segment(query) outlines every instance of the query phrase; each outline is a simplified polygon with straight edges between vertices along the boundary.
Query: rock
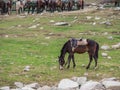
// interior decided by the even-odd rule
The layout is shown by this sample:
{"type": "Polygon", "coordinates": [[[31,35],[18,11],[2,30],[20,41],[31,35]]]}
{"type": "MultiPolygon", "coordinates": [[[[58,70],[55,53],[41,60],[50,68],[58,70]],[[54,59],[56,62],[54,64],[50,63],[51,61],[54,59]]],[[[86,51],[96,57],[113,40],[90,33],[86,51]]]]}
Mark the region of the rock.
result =
{"type": "Polygon", "coordinates": [[[113,40],[113,38],[114,37],[111,36],[107,37],[109,40],[113,40]]]}
{"type": "Polygon", "coordinates": [[[111,56],[106,57],[109,59],[112,59],[111,56]]]}
{"type": "Polygon", "coordinates": [[[109,21],[102,21],[104,22],[100,22],[100,24],[104,24],[110,26],[113,24],[109,21]]]}
{"type": "Polygon", "coordinates": [[[107,57],[109,55],[107,53],[103,53],[101,54],[103,57],[107,57]]]}
{"type": "Polygon", "coordinates": [[[84,73],[84,76],[88,76],[89,74],[88,73],[84,73]]]}
{"type": "Polygon", "coordinates": [[[100,49],[105,50],[109,50],[110,48],[111,47],[107,45],[104,45],[100,47],[102,48],[100,49]]]}
{"type": "Polygon", "coordinates": [[[45,29],[43,28],[45,27],[40,27],[41,30],[45,29]]]}
{"type": "Polygon", "coordinates": [[[118,44],[110,46],[113,48],[111,49],[116,49],[120,48],[120,45],[118,44]]]}
{"type": "Polygon", "coordinates": [[[51,90],[51,87],[50,87],[46,85],[47,86],[44,86],[40,89],[43,90],[51,90]]]}
{"type": "Polygon", "coordinates": [[[80,87],[80,90],[105,90],[104,86],[100,83],[98,82],[93,81],[89,81],[87,82],[80,87]]]}
{"type": "Polygon", "coordinates": [[[70,25],[66,22],[58,22],[53,25],[57,26],[61,26],[70,25]]]}
{"type": "Polygon", "coordinates": [[[103,81],[102,84],[107,88],[115,87],[113,88],[118,87],[119,87],[120,90],[120,82],[116,81],[103,81]]]}
{"type": "Polygon", "coordinates": [[[6,35],[4,36],[7,38],[10,36],[6,35]]]}
{"type": "Polygon", "coordinates": [[[25,66],[24,71],[29,71],[30,70],[30,66],[25,66]]]}
{"type": "Polygon", "coordinates": [[[5,87],[1,87],[0,90],[10,90],[10,87],[8,86],[3,86],[5,87]]]}
{"type": "Polygon", "coordinates": [[[16,82],[14,83],[18,88],[22,88],[24,85],[24,84],[20,82],[16,82]]]}
{"type": "Polygon", "coordinates": [[[87,77],[73,77],[72,80],[73,80],[79,84],[80,85],[81,85],[85,83],[86,83],[87,79],[87,77]]]}
{"type": "Polygon", "coordinates": [[[100,17],[96,16],[95,19],[96,20],[100,20],[100,17]]]}
{"type": "Polygon", "coordinates": [[[120,7],[117,7],[113,10],[117,11],[120,11],[120,7]]]}
{"type": "MultiPolygon", "coordinates": [[[[35,90],[36,89],[30,88],[30,87],[27,87],[26,86],[20,89],[20,90],[35,90]]],[[[19,90],[19,89],[18,89],[19,90]]]]}
{"type": "Polygon", "coordinates": [[[104,32],[103,35],[108,35],[108,32],[104,32]]]}
{"type": "Polygon", "coordinates": [[[79,84],[78,86],[78,83],[73,81],[69,79],[63,79],[63,81],[62,79],[58,85],[58,88],[61,89],[69,89],[78,88],[79,84]]]}
{"type": "Polygon", "coordinates": [[[48,37],[45,37],[45,39],[50,39],[49,35],[48,37]]]}
{"type": "Polygon", "coordinates": [[[25,87],[34,88],[32,89],[37,89],[41,86],[37,83],[33,83],[31,84],[25,85],[25,87]]]}
{"type": "Polygon", "coordinates": [[[96,21],[95,23],[94,21],[92,25],[96,25],[96,21]]]}
{"type": "Polygon", "coordinates": [[[112,78],[105,78],[100,81],[100,82],[107,81],[114,81],[118,80],[114,77],[110,77],[112,78]]]}
{"type": "Polygon", "coordinates": [[[30,26],[29,29],[32,29],[37,28],[37,25],[32,25],[34,26],[30,26]]]}
{"type": "Polygon", "coordinates": [[[52,23],[56,22],[54,20],[50,20],[51,24],[52,23]]]}
{"type": "Polygon", "coordinates": [[[89,20],[93,17],[90,16],[86,16],[86,19],[89,20]]]}

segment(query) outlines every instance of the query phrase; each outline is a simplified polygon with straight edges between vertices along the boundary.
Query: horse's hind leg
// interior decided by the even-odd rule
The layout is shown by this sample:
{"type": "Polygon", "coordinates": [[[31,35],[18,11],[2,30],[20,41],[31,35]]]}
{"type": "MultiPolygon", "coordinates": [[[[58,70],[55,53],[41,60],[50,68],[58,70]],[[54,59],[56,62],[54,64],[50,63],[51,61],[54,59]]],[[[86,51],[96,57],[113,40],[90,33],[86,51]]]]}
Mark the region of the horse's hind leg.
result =
{"type": "Polygon", "coordinates": [[[94,56],[95,64],[95,70],[97,67],[97,58],[98,57],[94,56]]]}
{"type": "Polygon", "coordinates": [[[89,63],[87,67],[85,68],[88,69],[89,69],[90,66],[92,61],[93,60],[92,55],[89,54],[89,63]]]}

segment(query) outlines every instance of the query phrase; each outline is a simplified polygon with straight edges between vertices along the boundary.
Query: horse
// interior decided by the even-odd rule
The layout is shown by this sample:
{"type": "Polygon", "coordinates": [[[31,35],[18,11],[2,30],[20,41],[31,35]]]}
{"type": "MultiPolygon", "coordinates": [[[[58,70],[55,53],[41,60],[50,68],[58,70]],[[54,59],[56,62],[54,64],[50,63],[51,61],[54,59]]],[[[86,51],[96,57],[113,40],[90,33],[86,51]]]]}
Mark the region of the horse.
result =
{"type": "Polygon", "coordinates": [[[50,12],[54,12],[56,9],[56,1],[54,0],[49,0],[48,3],[48,5],[50,12]]]}
{"type": "Polygon", "coordinates": [[[42,0],[37,0],[37,13],[42,12],[45,8],[45,6],[46,2],[42,0]]]}
{"type": "Polygon", "coordinates": [[[4,9],[5,5],[5,2],[2,0],[0,0],[0,10],[2,15],[5,11],[5,7],[4,9]]]}
{"type": "Polygon", "coordinates": [[[74,4],[75,4],[73,0],[68,0],[67,3],[67,7],[68,11],[71,11],[73,8],[74,4]]]}
{"type": "Polygon", "coordinates": [[[0,0],[0,7],[1,11],[0,9],[1,13],[2,14],[6,14],[4,13],[10,14],[11,13],[12,5],[12,0],[8,0],[4,1],[5,0],[0,0]]]}
{"type": "Polygon", "coordinates": [[[73,68],[75,68],[76,64],[75,65],[74,54],[76,53],[81,54],[87,52],[88,52],[89,58],[89,62],[86,68],[86,69],[90,69],[89,68],[94,57],[95,65],[95,70],[97,67],[98,55],[99,49],[99,45],[96,41],[89,39],[77,39],[79,40],[73,38],[69,40],[63,45],[63,46],[61,50],[61,53],[59,57],[58,55],[59,69],[62,70],[64,65],[68,64],[67,68],[71,67],[70,66],[71,58],[73,63],[73,68]],[[66,63],[65,62],[64,57],[65,59],[65,55],[66,53],[70,54],[68,55],[68,59],[66,63]]]}
{"type": "Polygon", "coordinates": [[[27,8],[28,10],[28,15],[30,12],[32,8],[32,12],[31,13],[33,14],[35,10],[35,9],[37,6],[37,1],[32,1],[34,0],[30,1],[32,0],[27,0],[25,3],[24,8],[24,12],[27,8]]]}
{"type": "Polygon", "coordinates": [[[56,0],[56,9],[60,11],[66,10],[65,9],[65,1],[61,0],[56,0]]]}
{"type": "Polygon", "coordinates": [[[78,0],[77,3],[77,9],[84,9],[84,0],[78,0]]]}
{"type": "Polygon", "coordinates": [[[7,4],[6,2],[7,6],[7,11],[10,16],[12,9],[12,0],[8,0],[7,4]]]}

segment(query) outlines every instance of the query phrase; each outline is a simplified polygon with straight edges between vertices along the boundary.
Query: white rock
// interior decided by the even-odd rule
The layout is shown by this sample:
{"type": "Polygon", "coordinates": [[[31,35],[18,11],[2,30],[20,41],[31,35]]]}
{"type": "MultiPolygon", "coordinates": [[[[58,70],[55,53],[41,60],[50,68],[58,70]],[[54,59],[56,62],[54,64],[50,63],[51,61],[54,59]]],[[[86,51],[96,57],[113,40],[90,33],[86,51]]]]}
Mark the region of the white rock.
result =
{"type": "Polygon", "coordinates": [[[29,87],[24,87],[20,89],[23,90],[36,90],[29,87]]]}
{"type": "Polygon", "coordinates": [[[7,38],[10,36],[6,35],[4,36],[7,38]]]}
{"type": "Polygon", "coordinates": [[[83,74],[86,76],[90,75],[86,72],[86,73],[83,74]]]}
{"type": "Polygon", "coordinates": [[[108,35],[108,32],[104,32],[103,35],[108,35]]]}
{"type": "Polygon", "coordinates": [[[72,77],[72,80],[76,82],[80,85],[84,84],[87,80],[87,77],[72,77]]]}
{"type": "Polygon", "coordinates": [[[100,82],[107,81],[114,81],[118,80],[114,77],[110,77],[112,78],[105,78],[100,81],[100,82]]]}
{"type": "Polygon", "coordinates": [[[1,87],[0,90],[10,90],[10,87],[8,86],[3,86],[5,87],[1,87]]]}
{"type": "Polygon", "coordinates": [[[45,29],[43,28],[45,27],[40,27],[41,30],[45,29]]]}
{"type": "Polygon", "coordinates": [[[21,88],[25,85],[21,82],[16,82],[14,84],[19,88],[21,88]]]}
{"type": "Polygon", "coordinates": [[[111,49],[116,49],[120,48],[119,44],[114,45],[110,46],[113,48],[111,49]]]}
{"type": "Polygon", "coordinates": [[[91,25],[96,25],[96,22],[95,22],[91,25]]]}
{"type": "Polygon", "coordinates": [[[90,16],[86,16],[87,20],[89,20],[93,17],[90,16]]]}
{"type": "Polygon", "coordinates": [[[107,53],[103,53],[101,54],[103,57],[107,57],[109,55],[107,53]]]}
{"type": "Polygon", "coordinates": [[[50,39],[49,35],[48,37],[45,37],[45,39],[50,39]]]}
{"type": "Polygon", "coordinates": [[[80,90],[105,90],[104,86],[100,83],[98,82],[93,81],[89,81],[87,82],[81,86],[80,90]]]}
{"type": "Polygon", "coordinates": [[[109,50],[110,48],[111,47],[107,45],[104,45],[100,47],[102,48],[100,49],[105,50],[109,50]]]}
{"type": "Polygon", "coordinates": [[[80,86],[81,85],[85,83],[86,83],[87,79],[87,77],[79,77],[77,78],[77,82],[80,86]]]}
{"type": "Polygon", "coordinates": [[[51,87],[50,87],[46,85],[47,86],[44,86],[40,89],[43,90],[51,90],[51,87]]]}
{"type": "Polygon", "coordinates": [[[113,40],[113,38],[114,37],[111,36],[107,37],[109,40],[113,40]]]}
{"type": "Polygon", "coordinates": [[[78,83],[73,81],[69,79],[63,79],[63,81],[62,79],[58,85],[58,88],[63,89],[68,89],[77,88],[79,86],[78,83]]]}
{"type": "Polygon", "coordinates": [[[53,25],[58,26],[64,26],[69,24],[66,22],[58,22],[53,25]]]}
{"type": "Polygon", "coordinates": [[[111,56],[106,57],[109,59],[112,59],[111,56]]]}
{"type": "Polygon", "coordinates": [[[40,87],[41,86],[37,83],[32,83],[24,86],[27,87],[36,89],[40,87]]]}
{"type": "Polygon", "coordinates": [[[95,20],[99,20],[101,18],[97,16],[96,15],[95,20]]]}
{"type": "Polygon", "coordinates": [[[30,66],[25,66],[24,71],[29,71],[30,70],[30,66]]]}
{"type": "Polygon", "coordinates": [[[31,26],[30,25],[29,29],[33,29],[38,27],[35,25],[31,26]]]}
{"type": "Polygon", "coordinates": [[[120,87],[120,82],[116,81],[103,81],[102,83],[106,88],[113,87],[120,87]]]}
{"type": "Polygon", "coordinates": [[[50,20],[51,23],[56,22],[54,20],[50,20]]]}

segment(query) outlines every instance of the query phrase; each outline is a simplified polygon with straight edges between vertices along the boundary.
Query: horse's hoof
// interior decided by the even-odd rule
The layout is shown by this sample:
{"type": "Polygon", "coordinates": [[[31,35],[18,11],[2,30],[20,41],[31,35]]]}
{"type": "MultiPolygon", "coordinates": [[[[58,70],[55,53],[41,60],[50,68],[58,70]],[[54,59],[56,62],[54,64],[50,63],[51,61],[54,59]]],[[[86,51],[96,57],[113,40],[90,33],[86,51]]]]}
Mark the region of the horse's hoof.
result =
{"type": "Polygon", "coordinates": [[[98,67],[97,66],[93,69],[96,70],[98,67]]]}
{"type": "Polygon", "coordinates": [[[67,66],[67,68],[68,70],[70,66],[67,66]]]}
{"type": "Polygon", "coordinates": [[[89,67],[86,67],[86,69],[89,69],[89,67]]]}

